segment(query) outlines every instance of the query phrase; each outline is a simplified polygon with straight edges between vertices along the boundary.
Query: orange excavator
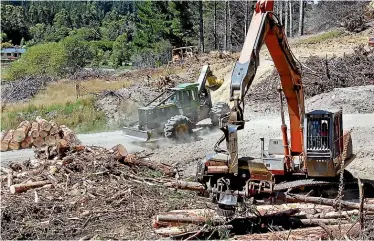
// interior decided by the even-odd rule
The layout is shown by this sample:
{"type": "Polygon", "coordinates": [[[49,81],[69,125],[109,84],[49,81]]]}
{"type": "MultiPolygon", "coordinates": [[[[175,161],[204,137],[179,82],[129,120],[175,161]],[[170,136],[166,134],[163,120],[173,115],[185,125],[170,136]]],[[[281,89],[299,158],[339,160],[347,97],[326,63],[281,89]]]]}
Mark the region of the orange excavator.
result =
{"type": "Polygon", "coordinates": [[[323,110],[315,110],[305,114],[304,97],[304,92],[299,65],[289,47],[283,26],[273,11],[274,1],[270,0],[259,0],[256,5],[249,29],[239,58],[236,63],[232,73],[230,91],[230,101],[234,103],[231,111],[225,117],[220,120],[220,128],[224,133],[215,146],[215,153],[208,156],[198,164],[196,176],[197,180],[206,186],[207,193],[225,213],[232,213],[240,200],[262,194],[271,194],[278,191],[317,185],[336,185],[343,177],[343,170],[354,158],[350,132],[343,133],[343,119],[342,110],[333,111],[323,110]],[[238,130],[244,129],[244,98],[254,79],[259,62],[260,49],[265,42],[280,76],[280,86],[279,91],[281,110],[281,124],[282,139],[270,139],[268,151],[264,151],[264,140],[262,137],[261,160],[256,160],[249,157],[240,157],[238,151],[238,130]],[[283,102],[283,97],[287,103],[290,127],[289,132],[285,121],[283,102]],[[221,149],[220,144],[226,139],[226,150],[221,149]]]}

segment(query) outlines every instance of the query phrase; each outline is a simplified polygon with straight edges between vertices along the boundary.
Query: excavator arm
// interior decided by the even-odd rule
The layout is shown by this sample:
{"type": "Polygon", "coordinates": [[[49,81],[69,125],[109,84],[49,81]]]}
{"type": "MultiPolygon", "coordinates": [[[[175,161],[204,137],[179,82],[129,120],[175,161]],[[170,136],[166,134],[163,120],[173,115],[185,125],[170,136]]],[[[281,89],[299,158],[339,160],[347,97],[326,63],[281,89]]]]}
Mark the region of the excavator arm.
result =
{"type": "Polygon", "coordinates": [[[259,53],[262,46],[265,43],[274,62],[276,68],[280,76],[281,88],[284,94],[287,103],[290,122],[290,127],[291,145],[288,144],[287,127],[285,124],[282,106],[282,129],[284,150],[286,166],[290,165],[292,156],[303,155],[303,136],[304,100],[303,87],[300,79],[301,75],[294,58],[289,48],[283,27],[273,12],[274,1],[269,0],[259,0],[256,4],[255,10],[252,19],[241,53],[232,73],[230,91],[230,101],[235,102],[228,118],[227,124],[223,125],[221,129],[224,133],[224,137],[219,140],[226,139],[227,148],[229,152],[229,173],[236,173],[238,170],[237,139],[236,130],[244,129],[244,98],[252,83],[259,65],[259,53]]]}

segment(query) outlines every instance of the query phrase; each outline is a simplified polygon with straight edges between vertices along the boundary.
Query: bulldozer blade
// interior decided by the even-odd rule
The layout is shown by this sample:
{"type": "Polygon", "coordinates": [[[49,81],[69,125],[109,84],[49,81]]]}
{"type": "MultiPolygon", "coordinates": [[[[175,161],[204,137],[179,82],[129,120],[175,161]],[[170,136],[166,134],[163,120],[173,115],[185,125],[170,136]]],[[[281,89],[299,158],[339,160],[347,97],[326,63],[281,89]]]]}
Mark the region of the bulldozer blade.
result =
{"type": "Polygon", "coordinates": [[[129,137],[144,141],[149,141],[151,137],[151,131],[145,131],[134,128],[132,128],[124,127],[123,130],[124,135],[129,137]]]}

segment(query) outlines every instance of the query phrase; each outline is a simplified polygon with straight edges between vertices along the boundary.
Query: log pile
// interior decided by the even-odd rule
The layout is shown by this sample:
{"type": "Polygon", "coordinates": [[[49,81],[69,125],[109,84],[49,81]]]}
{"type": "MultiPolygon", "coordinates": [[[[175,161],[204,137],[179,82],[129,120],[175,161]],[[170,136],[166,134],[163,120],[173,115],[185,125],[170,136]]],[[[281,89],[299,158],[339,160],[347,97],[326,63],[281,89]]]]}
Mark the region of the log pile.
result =
{"type": "Polygon", "coordinates": [[[35,121],[30,122],[26,120],[21,122],[15,130],[3,131],[1,137],[1,151],[24,149],[32,147],[39,148],[46,146],[56,146],[62,138],[71,144],[80,144],[80,142],[76,135],[67,127],[64,125],[58,125],[52,121],[48,121],[38,116],[35,121]]]}
{"type": "Polygon", "coordinates": [[[95,146],[69,145],[65,142],[61,144],[58,154],[54,146],[34,150],[37,158],[23,163],[13,163],[7,168],[1,168],[1,222],[2,238],[9,240],[26,238],[30,239],[97,239],[113,237],[123,239],[154,239],[155,235],[150,224],[150,217],[160,211],[166,211],[171,209],[194,208],[203,208],[203,204],[198,204],[199,197],[188,191],[183,191],[176,194],[174,190],[166,188],[164,184],[173,181],[169,177],[172,173],[174,168],[163,164],[152,162],[149,155],[145,155],[141,152],[129,154],[124,146],[118,145],[110,149],[95,146]]]}
{"type": "MultiPolygon", "coordinates": [[[[311,197],[307,195],[293,194],[286,192],[278,193],[277,198],[274,204],[247,204],[238,207],[238,210],[234,216],[228,217],[222,216],[218,209],[214,207],[204,209],[176,210],[160,213],[154,216],[152,222],[155,233],[165,237],[177,239],[182,238],[186,240],[194,238],[202,239],[211,238],[219,238],[218,231],[224,229],[226,233],[230,233],[231,240],[296,240],[357,239],[372,236],[372,225],[369,228],[367,223],[363,220],[373,220],[374,216],[374,210],[373,199],[368,198],[364,201],[361,181],[359,178],[360,199],[361,203],[339,200],[342,209],[338,210],[336,204],[337,200],[318,197],[311,197]],[[361,215],[366,217],[360,219],[361,215]]],[[[199,183],[180,181],[175,181],[165,184],[166,186],[179,189],[187,189],[193,191],[202,192],[203,188],[199,183]]]]}

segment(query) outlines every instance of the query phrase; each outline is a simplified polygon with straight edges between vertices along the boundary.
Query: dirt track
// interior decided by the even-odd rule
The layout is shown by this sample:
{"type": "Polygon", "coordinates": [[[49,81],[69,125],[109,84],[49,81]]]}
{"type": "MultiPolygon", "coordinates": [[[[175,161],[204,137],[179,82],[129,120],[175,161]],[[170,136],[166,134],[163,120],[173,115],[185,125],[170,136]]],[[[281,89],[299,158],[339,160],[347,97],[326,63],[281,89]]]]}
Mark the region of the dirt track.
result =
{"type": "MultiPolygon", "coordinates": [[[[79,135],[78,136],[84,145],[96,145],[109,148],[119,143],[124,144],[130,152],[145,150],[150,153],[154,153],[151,157],[152,160],[171,164],[178,163],[178,166],[183,167],[183,173],[184,177],[188,177],[194,174],[194,170],[196,161],[213,152],[213,146],[222,134],[219,130],[209,132],[205,131],[199,135],[198,140],[189,143],[179,144],[164,142],[160,148],[151,149],[131,144],[129,139],[122,135],[121,131],[79,135]]],[[[354,152],[357,157],[353,162],[349,168],[355,175],[359,175],[363,178],[368,178],[372,179],[374,174],[374,151],[372,147],[374,143],[373,135],[374,131],[374,114],[345,114],[343,118],[344,120],[344,129],[353,129],[352,133],[354,152]]],[[[239,151],[240,155],[245,156],[259,157],[260,151],[260,137],[265,137],[265,149],[269,138],[281,138],[280,125],[280,116],[277,114],[261,114],[249,113],[247,117],[249,120],[246,124],[245,129],[239,132],[239,151]]],[[[1,153],[2,165],[6,165],[11,161],[22,161],[33,157],[33,150],[24,150],[1,153]]],[[[223,142],[222,147],[225,147],[223,142]]]]}

